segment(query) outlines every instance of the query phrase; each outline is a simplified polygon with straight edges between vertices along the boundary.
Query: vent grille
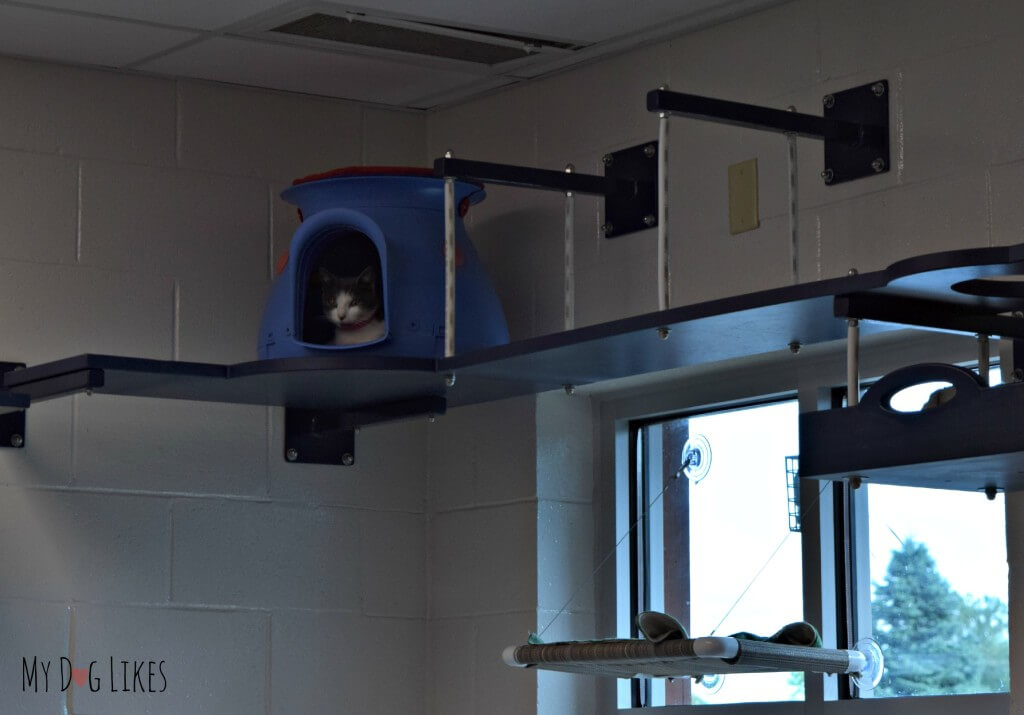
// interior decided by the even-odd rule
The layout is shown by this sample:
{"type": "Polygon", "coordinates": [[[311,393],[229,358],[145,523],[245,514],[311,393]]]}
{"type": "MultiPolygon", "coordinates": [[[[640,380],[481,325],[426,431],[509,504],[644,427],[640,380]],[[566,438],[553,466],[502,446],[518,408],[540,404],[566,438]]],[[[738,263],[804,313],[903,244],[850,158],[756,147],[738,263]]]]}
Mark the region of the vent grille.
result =
{"type": "Polygon", "coordinates": [[[542,51],[575,51],[583,46],[528,37],[471,30],[438,24],[372,20],[355,13],[342,17],[317,13],[271,28],[271,32],[316,39],[489,65],[494,65],[531,56],[542,51]]]}

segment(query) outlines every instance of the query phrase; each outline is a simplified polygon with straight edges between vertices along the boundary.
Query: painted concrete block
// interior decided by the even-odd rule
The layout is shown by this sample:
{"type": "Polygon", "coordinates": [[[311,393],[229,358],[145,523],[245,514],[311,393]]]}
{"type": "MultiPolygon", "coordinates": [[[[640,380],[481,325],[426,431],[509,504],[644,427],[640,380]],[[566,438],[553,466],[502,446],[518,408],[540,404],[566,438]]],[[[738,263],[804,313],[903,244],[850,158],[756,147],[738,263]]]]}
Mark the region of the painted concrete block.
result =
{"type": "Polygon", "coordinates": [[[562,390],[538,394],[536,405],[537,445],[537,494],[540,499],[560,499],[584,502],[591,501],[594,489],[594,479],[593,404],[588,397],[581,395],[568,396],[562,390]]]}
{"type": "Polygon", "coordinates": [[[268,481],[266,440],[267,430],[266,407],[116,396],[79,396],[75,425],[75,481],[76,485],[114,489],[256,496],[266,494],[268,481]]]}
{"type": "Polygon", "coordinates": [[[426,155],[426,114],[392,111],[363,107],[362,130],[363,149],[360,163],[367,166],[430,166],[434,157],[426,155]]]}
{"type": "Polygon", "coordinates": [[[166,600],[169,577],[170,524],[168,503],[161,499],[75,492],[51,492],[4,486],[0,503],[0,539],[6,546],[0,553],[0,598],[134,602],[162,602],[166,600]]]}
{"type": "MultiPolygon", "coordinates": [[[[592,505],[550,501],[543,501],[538,504],[537,561],[537,576],[538,584],[537,603],[539,608],[557,609],[571,599],[568,607],[575,611],[588,611],[593,609],[593,568],[592,561],[594,532],[593,509],[592,505]]],[[[605,567],[614,568],[610,560],[605,567]]]]}
{"type": "Polygon", "coordinates": [[[256,179],[235,178],[194,171],[180,171],[89,161],[82,164],[81,262],[87,265],[181,277],[198,275],[238,281],[257,281],[265,279],[268,248],[268,208],[264,182],[256,179]]]}
{"type": "Polygon", "coordinates": [[[0,261],[0,300],[7,309],[0,314],[0,332],[6,336],[10,346],[18,346],[4,359],[25,362],[30,365],[88,352],[168,359],[172,356],[173,324],[173,289],[171,280],[158,277],[93,269],[6,261],[0,261]]]}
{"type": "Polygon", "coordinates": [[[821,64],[822,76],[833,78],[869,70],[877,70],[921,59],[933,59],[961,47],[983,43],[1007,29],[1006,23],[1013,15],[1004,7],[1014,3],[989,2],[966,4],[950,0],[935,2],[925,0],[891,3],[880,0],[829,0],[820,4],[821,64]]]}
{"type": "Polygon", "coordinates": [[[347,510],[281,505],[244,501],[201,500],[180,500],[173,507],[174,531],[172,601],[181,604],[193,604],[359,610],[362,571],[360,555],[358,514],[347,510]]]}
{"type": "Polygon", "coordinates": [[[433,715],[474,715],[479,712],[476,701],[478,694],[475,686],[478,664],[475,651],[477,624],[473,617],[459,618],[432,618],[428,625],[429,638],[427,653],[428,707],[427,712],[433,715]]]}
{"type": "Polygon", "coordinates": [[[175,157],[175,86],[169,81],[101,70],[75,68],[63,65],[3,58],[0,73],[0,93],[7,98],[0,110],[0,145],[9,148],[79,157],[90,157],[167,166],[173,165],[175,157]]]}
{"type": "Polygon", "coordinates": [[[364,512],[359,516],[362,574],[362,597],[363,609],[368,615],[393,616],[422,619],[427,616],[426,589],[427,524],[425,515],[381,512],[364,512]]]}
{"type": "Polygon", "coordinates": [[[502,612],[536,607],[537,514],[535,504],[528,502],[506,506],[438,514],[432,519],[431,562],[431,600],[432,616],[437,617],[502,612]]]}
{"type": "Polygon", "coordinates": [[[372,713],[424,713],[425,709],[423,693],[426,686],[426,623],[422,620],[369,618],[348,614],[295,611],[281,611],[272,614],[272,691],[270,712],[277,714],[335,712],[372,713]]]}
{"type": "Polygon", "coordinates": [[[69,616],[67,607],[57,603],[36,603],[21,600],[0,602],[0,636],[5,644],[0,654],[0,669],[4,674],[4,687],[0,689],[0,710],[15,715],[57,715],[63,712],[65,698],[61,691],[60,658],[69,656],[69,616]]]}
{"type": "MultiPolygon", "coordinates": [[[[811,0],[801,0],[782,4],[719,25],[671,39],[667,56],[669,89],[736,101],[758,103],[780,94],[816,81],[818,59],[817,4],[811,0]]],[[[687,120],[676,119],[673,123],[682,123],[689,128],[687,120]]]]}
{"type": "Polygon", "coordinates": [[[73,666],[84,669],[96,660],[88,687],[71,686],[73,712],[85,715],[115,715],[144,712],[154,715],[185,713],[224,715],[263,712],[270,689],[268,678],[270,637],[268,615],[260,612],[189,610],[81,605],[73,606],[74,639],[73,666]]]}
{"type": "Polygon", "coordinates": [[[988,245],[986,184],[984,170],[979,170],[962,175],[908,186],[892,191],[868,195],[843,203],[821,208],[818,212],[821,222],[822,244],[822,278],[846,275],[849,268],[856,268],[861,272],[883,268],[898,260],[920,254],[938,251],[988,245]]]}
{"type": "Polygon", "coordinates": [[[256,360],[260,323],[270,284],[265,280],[246,281],[236,280],[227,281],[221,277],[186,279],[179,281],[179,299],[177,356],[180,360],[231,364],[256,360]]]}
{"type": "Polygon", "coordinates": [[[74,263],[76,258],[78,200],[78,162],[67,158],[40,154],[0,150],[0,181],[5,188],[0,197],[0,215],[5,216],[0,230],[0,258],[47,263],[74,263]]]}
{"type": "Polygon", "coordinates": [[[536,429],[533,397],[529,396],[458,408],[449,412],[430,428],[429,466],[432,506],[437,510],[480,504],[488,504],[533,497],[536,493],[535,459],[536,447],[536,429]]]}
{"type": "Polygon", "coordinates": [[[492,95],[427,114],[427,158],[431,160],[444,155],[449,149],[458,158],[523,165],[535,165],[538,156],[536,128],[540,110],[534,90],[528,85],[499,91],[492,95]]]}
{"type": "Polygon", "coordinates": [[[181,81],[180,86],[180,139],[179,158],[181,167],[207,170],[226,174],[270,178],[285,177],[296,178],[342,166],[360,164],[362,148],[362,108],[356,103],[312,96],[193,81],[181,81]]]}

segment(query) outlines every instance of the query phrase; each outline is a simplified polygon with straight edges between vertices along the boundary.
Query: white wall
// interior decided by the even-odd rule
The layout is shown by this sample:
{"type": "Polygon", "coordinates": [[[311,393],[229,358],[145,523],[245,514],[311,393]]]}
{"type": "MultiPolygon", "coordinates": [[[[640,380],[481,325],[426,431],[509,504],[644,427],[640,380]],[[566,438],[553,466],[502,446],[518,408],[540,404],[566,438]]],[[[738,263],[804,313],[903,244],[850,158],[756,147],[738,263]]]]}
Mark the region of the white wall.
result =
{"type": "MultiPolygon", "coordinates": [[[[426,421],[364,429],[358,437],[356,467],[349,469],[287,465],[282,454],[282,409],[109,397],[92,395],[41,402],[28,410],[27,448],[0,453],[0,713],[211,713],[421,712],[425,689],[426,587],[426,421]],[[162,694],[110,693],[108,673],[98,694],[75,687],[61,695],[59,677],[51,673],[51,694],[22,693],[22,658],[35,656],[87,667],[89,660],[164,660],[168,689],[162,694]]],[[[346,164],[424,162],[424,119],[420,116],[307,97],[0,59],[0,297],[4,360],[38,363],[89,351],[167,359],[232,362],[254,359],[258,323],[273,261],[297,226],[294,210],[275,197],[294,177],[346,164]]]]}

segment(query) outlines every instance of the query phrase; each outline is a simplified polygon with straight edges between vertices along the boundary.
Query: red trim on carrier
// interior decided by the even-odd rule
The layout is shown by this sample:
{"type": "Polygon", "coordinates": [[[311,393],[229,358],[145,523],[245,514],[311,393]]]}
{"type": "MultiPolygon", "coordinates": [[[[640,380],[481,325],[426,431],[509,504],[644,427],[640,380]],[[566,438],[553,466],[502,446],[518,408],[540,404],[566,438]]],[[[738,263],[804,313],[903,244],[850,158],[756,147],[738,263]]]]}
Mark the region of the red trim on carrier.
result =
{"type": "MultiPolygon", "coordinates": [[[[292,183],[293,186],[311,182],[335,178],[349,178],[371,176],[413,176],[434,178],[433,169],[421,167],[371,166],[354,166],[335,169],[294,179],[292,183]]],[[[465,217],[470,207],[469,198],[461,200],[458,207],[459,217],[465,217]]],[[[298,213],[300,222],[304,220],[300,209],[298,213]]],[[[473,182],[482,189],[483,185],[477,182],[473,182]]],[[[279,266],[279,270],[283,270],[283,266],[279,266]]]]}

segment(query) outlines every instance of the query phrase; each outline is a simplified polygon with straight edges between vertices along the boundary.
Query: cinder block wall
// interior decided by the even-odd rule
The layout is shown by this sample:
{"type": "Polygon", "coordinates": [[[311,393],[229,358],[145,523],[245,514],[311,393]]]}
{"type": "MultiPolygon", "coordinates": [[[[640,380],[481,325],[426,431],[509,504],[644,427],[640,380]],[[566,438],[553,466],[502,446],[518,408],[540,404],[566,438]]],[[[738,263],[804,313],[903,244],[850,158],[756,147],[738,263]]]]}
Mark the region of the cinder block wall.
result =
{"type": "MultiPolygon", "coordinates": [[[[358,466],[350,469],[287,465],[282,458],[281,409],[95,396],[41,402],[29,410],[25,450],[0,450],[0,712],[47,714],[421,712],[425,689],[426,587],[426,422],[367,428],[358,436],[358,466]],[[134,688],[134,661],[165,661],[166,691],[158,694],[110,692],[109,658],[122,679],[120,660],[129,660],[128,688],[134,688]],[[83,668],[95,659],[103,687],[96,693],[75,686],[61,694],[60,656],[83,668]],[[49,694],[22,693],[22,657],[52,660],[49,694]]],[[[284,249],[297,223],[294,210],[275,197],[294,177],[346,164],[419,164],[425,160],[424,117],[309,97],[0,59],[0,328],[3,360],[36,363],[87,352],[228,363],[254,359],[258,323],[275,256],[284,249]]]]}

